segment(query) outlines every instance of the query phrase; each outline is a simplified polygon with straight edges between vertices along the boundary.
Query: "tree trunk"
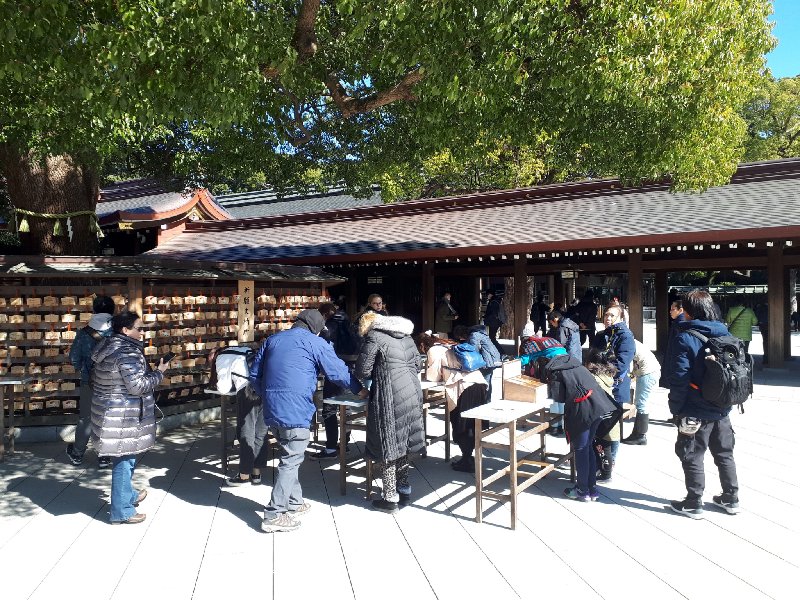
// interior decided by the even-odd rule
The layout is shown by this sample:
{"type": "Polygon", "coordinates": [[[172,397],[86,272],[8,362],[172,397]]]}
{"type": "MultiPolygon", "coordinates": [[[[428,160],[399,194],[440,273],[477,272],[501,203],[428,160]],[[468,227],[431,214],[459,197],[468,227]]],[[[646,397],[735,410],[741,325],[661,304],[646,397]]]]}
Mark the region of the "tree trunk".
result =
{"type": "MultiPolygon", "coordinates": [[[[82,211],[94,211],[99,194],[99,182],[95,171],[67,155],[51,156],[38,160],[30,155],[22,156],[7,146],[0,146],[0,164],[5,174],[9,196],[14,207],[38,213],[50,213],[61,214],[82,211]]],[[[91,229],[91,215],[82,215],[71,218],[72,239],[69,238],[66,222],[62,219],[63,235],[54,235],[55,219],[26,215],[30,233],[20,233],[22,251],[27,254],[50,255],[91,255],[98,251],[97,236],[91,229]]],[[[17,223],[21,222],[23,215],[17,215],[17,223]]]]}

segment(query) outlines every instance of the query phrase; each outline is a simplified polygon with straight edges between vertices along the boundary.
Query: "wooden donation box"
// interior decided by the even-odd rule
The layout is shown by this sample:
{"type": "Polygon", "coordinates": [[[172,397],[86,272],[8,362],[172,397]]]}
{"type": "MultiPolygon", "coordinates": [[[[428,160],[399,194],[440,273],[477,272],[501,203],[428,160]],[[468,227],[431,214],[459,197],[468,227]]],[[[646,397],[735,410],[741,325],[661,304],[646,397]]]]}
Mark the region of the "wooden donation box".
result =
{"type": "Polygon", "coordinates": [[[519,375],[504,381],[504,388],[503,399],[519,401],[534,402],[548,398],[548,389],[546,384],[532,377],[524,375],[519,375]]]}
{"type": "Polygon", "coordinates": [[[548,385],[535,378],[522,374],[521,362],[518,360],[504,362],[502,370],[502,399],[509,400],[531,402],[543,401],[548,398],[548,385]]]}

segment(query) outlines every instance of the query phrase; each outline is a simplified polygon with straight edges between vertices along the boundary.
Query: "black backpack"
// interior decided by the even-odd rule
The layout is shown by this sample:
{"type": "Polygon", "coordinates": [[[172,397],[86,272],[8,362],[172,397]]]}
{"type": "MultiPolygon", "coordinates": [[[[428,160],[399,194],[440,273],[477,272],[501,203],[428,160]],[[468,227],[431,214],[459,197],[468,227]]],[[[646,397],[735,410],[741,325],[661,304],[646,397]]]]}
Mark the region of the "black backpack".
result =
{"type": "Polygon", "coordinates": [[[740,413],[744,412],[742,404],[753,394],[753,358],[745,351],[743,341],[731,335],[708,338],[696,330],[688,329],[688,333],[700,340],[703,345],[701,349],[705,359],[705,373],[700,384],[700,391],[704,400],[721,409],[738,406],[740,413]]]}

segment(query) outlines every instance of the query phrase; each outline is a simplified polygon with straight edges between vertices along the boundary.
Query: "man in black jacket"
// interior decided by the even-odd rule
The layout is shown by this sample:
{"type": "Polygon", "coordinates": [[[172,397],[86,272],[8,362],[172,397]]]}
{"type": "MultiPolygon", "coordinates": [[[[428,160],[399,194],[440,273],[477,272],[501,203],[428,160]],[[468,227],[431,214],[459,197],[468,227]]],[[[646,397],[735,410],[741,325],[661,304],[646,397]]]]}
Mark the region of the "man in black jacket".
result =
{"type": "Polygon", "coordinates": [[[503,355],[503,350],[497,339],[497,335],[499,328],[508,320],[502,304],[502,298],[491,291],[486,295],[488,301],[484,318],[484,322],[489,329],[488,335],[492,343],[496,348],[501,356],[503,355]]]}
{"type": "Polygon", "coordinates": [[[706,358],[703,352],[703,342],[689,332],[694,331],[708,338],[730,335],[724,324],[716,320],[716,310],[711,296],[705,291],[696,290],[686,294],[683,304],[686,321],[676,324],[677,332],[671,348],[667,381],[669,389],[669,409],[680,429],[674,450],[681,461],[684,472],[687,494],[684,500],[670,502],[670,508],[677,513],[696,519],[703,518],[703,507],[702,498],[705,486],[704,456],[706,449],[710,450],[719,473],[722,493],[713,497],[713,503],[729,514],[739,513],[738,486],[737,472],[733,454],[735,438],[729,415],[731,409],[718,407],[705,400],[700,389],[705,371],[706,358]]]}

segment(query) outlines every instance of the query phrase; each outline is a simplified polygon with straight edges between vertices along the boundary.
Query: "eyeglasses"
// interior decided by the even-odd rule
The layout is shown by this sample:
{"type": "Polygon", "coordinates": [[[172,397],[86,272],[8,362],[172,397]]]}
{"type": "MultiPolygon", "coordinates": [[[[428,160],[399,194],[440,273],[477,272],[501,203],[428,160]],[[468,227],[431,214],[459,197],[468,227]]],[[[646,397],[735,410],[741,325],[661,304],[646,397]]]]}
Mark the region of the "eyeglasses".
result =
{"type": "Polygon", "coordinates": [[[384,303],[381,301],[374,301],[370,304],[373,306],[380,306],[384,303]]]}

